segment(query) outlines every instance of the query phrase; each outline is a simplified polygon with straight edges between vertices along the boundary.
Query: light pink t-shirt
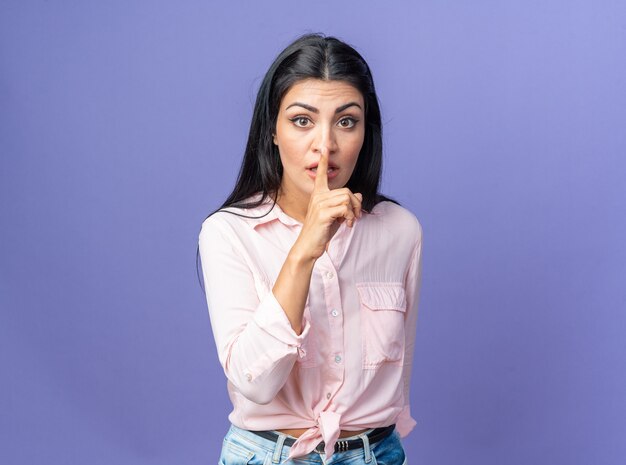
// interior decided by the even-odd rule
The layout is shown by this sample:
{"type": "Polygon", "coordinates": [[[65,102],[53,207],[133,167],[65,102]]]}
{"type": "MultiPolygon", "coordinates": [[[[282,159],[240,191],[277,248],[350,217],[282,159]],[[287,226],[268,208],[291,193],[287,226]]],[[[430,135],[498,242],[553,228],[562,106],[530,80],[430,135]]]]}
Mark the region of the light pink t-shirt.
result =
{"type": "Polygon", "coordinates": [[[198,238],[210,321],[219,359],[227,379],[227,389],[234,408],[227,418],[236,426],[250,430],[309,428],[291,447],[289,459],[310,453],[321,440],[325,441],[325,458],[331,458],[340,430],[357,430],[394,424],[402,438],[417,425],[410,412],[409,391],[421,278],[422,228],[414,213],[390,201],[381,202],[349,227],[343,222],[330,242],[328,250],[315,263],[304,313],[302,333],[297,335],[271,289],[290,250],[303,225],[288,215],[270,199],[259,207],[246,210],[232,207],[216,212],[204,221],[198,238]],[[250,219],[229,212],[261,218],[250,219]]]}

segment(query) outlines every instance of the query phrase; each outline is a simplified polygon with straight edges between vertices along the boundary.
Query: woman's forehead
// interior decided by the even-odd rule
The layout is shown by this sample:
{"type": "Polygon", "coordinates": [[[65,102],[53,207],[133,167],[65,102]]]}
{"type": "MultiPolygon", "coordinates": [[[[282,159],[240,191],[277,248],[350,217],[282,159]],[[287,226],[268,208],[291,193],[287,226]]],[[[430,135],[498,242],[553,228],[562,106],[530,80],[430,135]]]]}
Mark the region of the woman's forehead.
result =
{"type": "Polygon", "coordinates": [[[346,99],[350,99],[362,103],[363,99],[361,92],[351,84],[345,81],[335,80],[307,79],[296,82],[286,93],[282,99],[281,106],[283,109],[292,103],[306,99],[309,101],[304,103],[312,104],[315,101],[319,103],[329,102],[333,103],[346,99]]]}

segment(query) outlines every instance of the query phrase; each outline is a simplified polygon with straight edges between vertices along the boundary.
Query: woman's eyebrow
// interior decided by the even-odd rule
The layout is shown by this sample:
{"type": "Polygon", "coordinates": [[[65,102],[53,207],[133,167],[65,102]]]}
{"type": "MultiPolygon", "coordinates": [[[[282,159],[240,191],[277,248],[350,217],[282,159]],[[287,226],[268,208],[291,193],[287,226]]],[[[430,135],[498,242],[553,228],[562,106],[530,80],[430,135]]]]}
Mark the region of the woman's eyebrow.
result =
{"type": "MultiPolygon", "coordinates": [[[[307,104],[299,102],[295,102],[291,104],[284,110],[286,110],[293,106],[300,106],[310,111],[315,113],[319,113],[319,110],[316,108],[307,104]]],[[[355,102],[351,102],[337,108],[334,113],[339,113],[352,106],[355,106],[362,110],[361,106],[357,103],[355,102]]]]}

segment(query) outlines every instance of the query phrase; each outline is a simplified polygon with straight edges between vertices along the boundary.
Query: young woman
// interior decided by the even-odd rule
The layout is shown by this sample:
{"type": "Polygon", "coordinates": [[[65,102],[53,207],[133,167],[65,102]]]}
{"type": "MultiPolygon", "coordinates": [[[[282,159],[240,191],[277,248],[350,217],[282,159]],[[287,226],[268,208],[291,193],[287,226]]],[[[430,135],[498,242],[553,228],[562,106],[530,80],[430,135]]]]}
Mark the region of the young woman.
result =
{"type": "Polygon", "coordinates": [[[401,440],[416,424],[410,413],[410,380],[421,277],[422,227],[413,213],[378,192],[382,162],[382,133],[380,111],[370,69],[360,54],[349,45],[333,37],[307,33],[291,44],[272,63],[259,88],[243,163],[234,190],[221,207],[204,220],[199,236],[199,249],[212,331],[233,407],[220,458],[220,464],[329,463],[402,465],[407,462],[401,440]]]}

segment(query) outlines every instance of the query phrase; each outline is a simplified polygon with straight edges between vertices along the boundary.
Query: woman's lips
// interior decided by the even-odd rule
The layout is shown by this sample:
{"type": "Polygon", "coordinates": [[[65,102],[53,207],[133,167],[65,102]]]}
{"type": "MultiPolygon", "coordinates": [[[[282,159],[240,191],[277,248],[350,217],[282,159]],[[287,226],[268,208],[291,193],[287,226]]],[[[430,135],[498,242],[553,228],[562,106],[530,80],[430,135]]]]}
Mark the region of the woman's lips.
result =
{"type": "MultiPolygon", "coordinates": [[[[337,174],[339,169],[337,168],[329,168],[327,171],[327,178],[330,179],[334,178],[337,174]]],[[[306,170],[310,177],[314,179],[315,179],[316,175],[317,168],[313,168],[315,169],[308,169],[306,170]]]]}

